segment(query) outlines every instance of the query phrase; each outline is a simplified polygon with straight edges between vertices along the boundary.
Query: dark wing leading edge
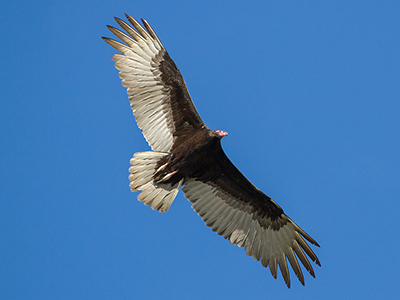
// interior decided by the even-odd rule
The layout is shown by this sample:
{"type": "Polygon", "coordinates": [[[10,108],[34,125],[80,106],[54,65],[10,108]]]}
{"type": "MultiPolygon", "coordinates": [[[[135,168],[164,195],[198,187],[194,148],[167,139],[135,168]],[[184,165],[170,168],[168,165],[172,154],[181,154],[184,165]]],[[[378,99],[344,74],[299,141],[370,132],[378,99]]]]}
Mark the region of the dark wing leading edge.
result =
{"type": "Polygon", "coordinates": [[[118,23],[127,33],[108,25],[109,30],[124,43],[119,42],[109,38],[102,38],[111,46],[122,53],[113,55],[116,68],[120,71],[119,75],[122,80],[122,85],[127,88],[130,103],[138,125],[153,151],[168,152],[178,137],[182,137],[191,131],[205,126],[194,106],[183,78],[180,72],[155,33],[147,22],[142,19],[145,29],[133,18],[126,14],[127,18],[134,28],[129,25],[121,19],[115,18],[118,23]]]}
{"type": "Polygon", "coordinates": [[[200,215],[207,225],[220,235],[229,240],[231,243],[245,248],[246,254],[261,262],[264,267],[269,267],[273,277],[277,279],[277,267],[278,265],[288,287],[290,287],[290,279],[287,260],[288,260],[300,282],[304,285],[304,277],[298,261],[299,259],[310,274],[315,277],[313,269],[307,257],[320,266],[320,262],[305,240],[319,247],[317,242],[313,239],[291,220],[275,202],[258,189],[234,166],[221,149],[218,160],[214,167],[199,177],[190,179],[186,183],[183,191],[191,203],[194,210],[200,215]]]}

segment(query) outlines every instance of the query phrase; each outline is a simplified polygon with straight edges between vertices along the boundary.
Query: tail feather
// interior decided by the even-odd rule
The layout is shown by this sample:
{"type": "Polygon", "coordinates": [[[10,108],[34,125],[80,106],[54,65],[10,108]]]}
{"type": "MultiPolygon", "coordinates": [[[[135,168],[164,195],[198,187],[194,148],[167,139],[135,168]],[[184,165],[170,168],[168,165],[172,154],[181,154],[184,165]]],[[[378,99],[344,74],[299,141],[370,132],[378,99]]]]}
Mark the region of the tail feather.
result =
{"type": "Polygon", "coordinates": [[[138,200],[142,202],[146,205],[151,205],[152,209],[162,212],[166,212],[169,208],[176,196],[182,184],[183,180],[173,185],[169,184],[161,184],[153,182],[153,176],[156,170],[156,166],[158,161],[168,153],[148,151],[149,152],[143,152],[135,153],[133,157],[130,161],[132,165],[129,170],[131,174],[129,176],[131,191],[142,191],[138,196],[138,200]]]}

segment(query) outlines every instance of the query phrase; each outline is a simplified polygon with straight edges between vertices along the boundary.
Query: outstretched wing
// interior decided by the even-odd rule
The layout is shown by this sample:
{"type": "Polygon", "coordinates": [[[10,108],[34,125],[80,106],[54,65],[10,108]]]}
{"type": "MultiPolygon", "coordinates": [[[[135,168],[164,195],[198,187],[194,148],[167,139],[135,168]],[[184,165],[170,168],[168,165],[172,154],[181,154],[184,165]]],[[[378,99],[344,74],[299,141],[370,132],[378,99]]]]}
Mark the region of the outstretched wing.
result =
{"type": "Polygon", "coordinates": [[[187,181],[183,191],[191,203],[194,210],[200,215],[208,227],[234,244],[245,248],[246,254],[261,262],[264,267],[269,267],[273,277],[277,279],[277,267],[278,265],[286,283],[290,289],[290,279],[287,260],[288,260],[300,282],[304,285],[304,279],[298,258],[309,273],[315,278],[314,271],[307,257],[320,266],[319,260],[305,240],[319,247],[317,242],[313,239],[291,220],[273,200],[258,189],[234,166],[221,149],[218,159],[213,168],[207,170],[204,174],[197,178],[192,178],[187,181]]]}
{"type": "Polygon", "coordinates": [[[120,71],[119,75],[122,80],[122,85],[127,88],[130,103],[138,125],[153,151],[169,152],[177,138],[183,137],[190,132],[205,126],[194,106],[183,78],[180,72],[155,33],[147,22],[143,19],[144,29],[133,17],[126,15],[133,28],[121,19],[115,18],[117,22],[127,33],[108,25],[109,30],[124,43],[119,42],[109,38],[102,38],[111,46],[122,53],[113,55],[116,68],[120,71]]]}

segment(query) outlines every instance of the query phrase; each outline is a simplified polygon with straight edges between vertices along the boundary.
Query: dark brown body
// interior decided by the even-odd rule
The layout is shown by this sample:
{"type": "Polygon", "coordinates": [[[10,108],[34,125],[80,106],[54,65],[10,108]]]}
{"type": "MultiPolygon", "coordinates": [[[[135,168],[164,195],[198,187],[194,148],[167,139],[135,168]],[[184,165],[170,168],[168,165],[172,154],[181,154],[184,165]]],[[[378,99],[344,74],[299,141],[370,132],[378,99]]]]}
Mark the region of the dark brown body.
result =
{"type": "Polygon", "coordinates": [[[174,184],[178,182],[183,178],[196,178],[205,173],[217,165],[219,160],[223,159],[223,152],[220,141],[222,139],[215,132],[206,128],[201,129],[203,130],[193,131],[193,135],[182,142],[178,145],[174,144],[170,154],[160,160],[157,164],[157,169],[166,164],[166,166],[154,174],[154,180],[159,183],[169,183],[174,184]],[[177,172],[166,180],[162,180],[168,175],[174,172],[177,172]]]}
{"type": "MultiPolygon", "coordinates": [[[[251,199],[257,199],[259,200],[247,209],[254,212],[255,216],[263,218],[267,217],[275,221],[278,218],[283,214],[283,210],[270,198],[248,181],[244,176],[230,161],[225,154],[221,146],[221,137],[214,131],[204,128],[198,131],[194,131],[192,136],[183,141],[178,145],[174,145],[170,154],[161,159],[157,164],[156,170],[161,169],[154,174],[153,178],[156,183],[166,183],[175,184],[182,179],[186,179],[193,178],[205,182],[223,185],[227,191],[233,190],[239,192],[237,201],[241,202],[244,208],[250,203],[251,199]],[[167,174],[173,174],[170,178],[167,174]],[[251,195],[247,197],[241,195],[251,195]],[[164,179],[167,175],[168,179],[164,179]]],[[[272,226],[269,220],[264,226],[272,226]]],[[[281,224],[275,228],[279,229],[281,224]]]]}

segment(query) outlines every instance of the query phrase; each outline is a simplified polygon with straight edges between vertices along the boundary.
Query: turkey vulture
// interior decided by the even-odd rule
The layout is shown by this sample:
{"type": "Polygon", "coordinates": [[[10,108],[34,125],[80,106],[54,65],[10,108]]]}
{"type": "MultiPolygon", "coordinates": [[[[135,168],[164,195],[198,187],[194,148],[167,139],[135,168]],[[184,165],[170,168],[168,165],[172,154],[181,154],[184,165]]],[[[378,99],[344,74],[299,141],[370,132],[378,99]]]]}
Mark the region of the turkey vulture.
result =
{"type": "Polygon", "coordinates": [[[191,99],[182,75],[154,31],[146,21],[142,19],[144,28],[132,17],[126,14],[129,24],[118,18],[114,18],[125,32],[111,26],[107,26],[110,31],[124,43],[102,37],[106,42],[123,54],[115,54],[112,58],[122,80],[122,85],[127,88],[130,104],[139,127],[148,143],[153,151],[135,153],[131,161],[129,180],[132,191],[141,191],[137,199],[161,212],[167,212],[181,187],[187,199],[192,203],[192,207],[211,229],[235,245],[245,248],[246,254],[261,262],[264,267],[269,267],[272,275],[276,280],[278,265],[288,288],[290,288],[290,279],[287,260],[300,281],[304,286],[304,278],[298,259],[310,274],[315,277],[314,271],[308,257],[320,266],[319,260],[305,240],[319,247],[318,243],[289,218],[278,204],[253,185],[232,163],[221,148],[221,139],[229,134],[221,130],[210,130],[201,119],[191,99]]]}

